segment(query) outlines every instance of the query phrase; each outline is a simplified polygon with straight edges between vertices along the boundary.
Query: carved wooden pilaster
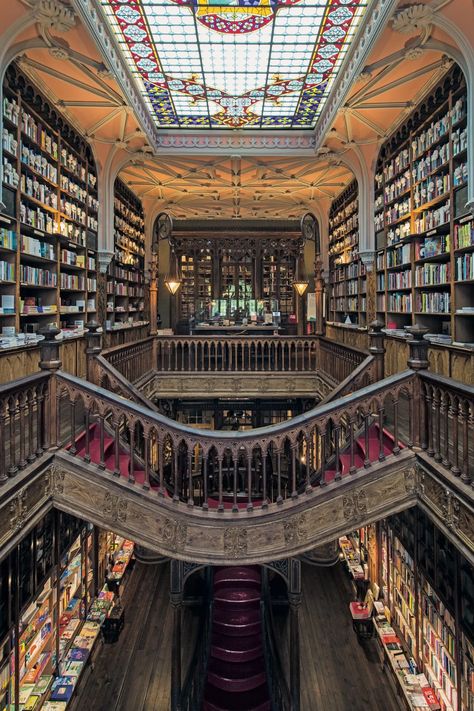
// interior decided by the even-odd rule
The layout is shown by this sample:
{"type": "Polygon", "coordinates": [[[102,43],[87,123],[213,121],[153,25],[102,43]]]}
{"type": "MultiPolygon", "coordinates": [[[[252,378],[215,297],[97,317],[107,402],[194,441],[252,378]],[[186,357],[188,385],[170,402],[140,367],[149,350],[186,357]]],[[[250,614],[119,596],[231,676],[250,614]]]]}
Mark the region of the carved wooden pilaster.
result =
{"type": "Polygon", "coordinates": [[[39,366],[41,370],[50,372],[50,377],[48,385],[48,389],[45,396],[45,413],[46,415],[44,424],[45,430],[45,448],[58,449],[59,411],[59,391],[56,374],[62,364],[59,358],[59,351],[60,345],[56,338],[60,331],[54,324],[50,324],[39,332],[45,337],[40,346],[40,359],[39,366]]]}
{"type": "Polygon", "coordinates": [[[370,324],[371,323],[376,320],[376,271],[372,268],[371,270],[367,270],[366,275],[366,292],[367,302],[366,322],[370,324]]]}
{"type": "Polygon", "coordinates": [[[157,329],[158,299],[158,254],[154,251],[152,251],[149,270],[150,281],[149,282],[149,308],[150,330],[150,335],[156,335],[157,329]]]}
{"type": "Polygon", "coordinates": [[[100,375],[97,366],[96,357],[102,352],[102,334],[99,330],[99,324],[93,320],[87,323],[87,327],[86,340],[87,344],[86,351],[86,357],[87,379],[91,382],[99,386],[100,384],[100,375]]]}
{"type": "Polygon", "coordinates": [[[113,254],[109,252],[99,252],[97,258],[99,268],[97,272],[97,300],[96,304],[97,314],[97,322],[105,329],[105,322],[107,318],[107,271],[111,261],[113,254]]]}
{"type": "Polygon", "coordinates": [[[316,258],[314,265],[315,293],[315,302],[316,318],[315,335],[324,337],[326,328],[325,312],[324,308],[325,302],[325,281],[323,275],[323,262],[316,258]]]}
{"type": "Polygon", "coordinates": [[[382,331],[383,323],[376,320],[370,322],[369,329],[369,351],[375,360],[375,380],[378,381],[384,379],[384,372],[385,350],[384,343],[385,335],[382,331]]]}

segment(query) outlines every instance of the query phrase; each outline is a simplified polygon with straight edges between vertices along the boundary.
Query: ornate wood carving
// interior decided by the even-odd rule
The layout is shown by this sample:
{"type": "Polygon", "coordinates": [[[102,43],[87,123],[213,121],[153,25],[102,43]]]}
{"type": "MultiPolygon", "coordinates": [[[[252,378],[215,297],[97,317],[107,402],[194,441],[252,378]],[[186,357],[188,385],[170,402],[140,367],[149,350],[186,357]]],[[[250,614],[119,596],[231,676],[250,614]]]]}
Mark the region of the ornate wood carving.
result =
{"type": "Polygon", "coordinates": [[[248,548],[248,543],[247,539],[248,537],[247,528],[231,527],[233,528],[226,528],[224,532],[224,555],[230,558],[242,558],[247,554],[248,548]]]}
{"type": "Polygon", "coordinates": [[[173,552],[182,552],[185,547],[187,535],[187,525],[172,519],[166,517],[162,529],[162,534],[164,542],[169,544],[173,552]]]}
{"type": "Polygon", "coordinates": [[[285,543],[289,545],[296,543],[299,543],[305,540],[307,536],[306,521],[306,514],[303,513],[290,519],[285,519],[282,523],[283,526],[285,543]]]}
{"type": "Polygon", "coordinates": [[[15,533],[23,527],[28,517],[27,491],[24,489],[17,493],[14,499],[10,503],[9,509],[10,517],[10,529],[12,533],[15,533]]]}
{"type": "Polygon", "coordinates": [[[346,521],[351,524],[355,524],[359,522],[367,515],[368,507],[367,494],[365,490],[355,490],[349,495],[343,497],[343,514],[346,521]]]}
{"type": "Polygon", "coordinates": [[[104,517],[110,519],[115,522],[125,523],[127,519],[127,511],[128,503],[126,499],[110,493],[111,492],[106,492],[103,500],[102,509],[104,517]]]}

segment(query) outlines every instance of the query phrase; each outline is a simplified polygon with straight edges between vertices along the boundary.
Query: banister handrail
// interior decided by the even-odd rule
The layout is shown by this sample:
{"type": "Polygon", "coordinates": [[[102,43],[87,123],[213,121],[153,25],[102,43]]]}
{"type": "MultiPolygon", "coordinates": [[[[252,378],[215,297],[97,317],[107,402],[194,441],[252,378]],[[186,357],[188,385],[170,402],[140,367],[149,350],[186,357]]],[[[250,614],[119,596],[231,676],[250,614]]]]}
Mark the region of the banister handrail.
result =
{"type": "Polygon", "coordinates": [[[156,336],[149,336],[138,340],[108,348],[101,351],[101,355],[107,358],[113,354],[128,350],[133,347],[142,344],[150,342],[151,344],[154,340],[156,336]]]}
{"type": "Polygon", "coordinates": [[[336,341],[331,340],[324,336],[319,336],[319,341],[322,343],[331,347],[337,347],[354,353],[364,357],[368,356],[368,350],[359,348],[358,347],[336,341]]]}
{"type": "Polygon", "coordinates": [[[369,354],[360,364],[357,368],[353,371],[332,390],[319,404],[325,404],[333,401],[338,398],[353,392],[360,387],[363,387],[370,383],[362,383],[366,375],[370,380],[372,367],[375,363],[375,357],[369,354]]]}
{"type": "Polygon", "coordinates": [[[99,376],[108,378],[115,392],[120,391],[123,395],[131,400],[155,411],[159,411],[154,403],[143,395],[140,390],[136,387],[126,378],[107,360],[101,355],[95,356],[96,362],[100,368],[99,376]]]}
{"type": "Polygon", "coordinates": [[[457,394],[461,397],[474,400],[474,387],[439,374],[433,373],[427,370],[421,370],[419,373],[423,381],[429,382],[443,387],[457,394]]]}
{"type": "Polygon", "coordinates": [[[14,393],[21,389],[27,389],[29,386],[37,384],[43,381],[47,381],[50,377],[49,371],[40,371],[33,374],[28,375],[0,385],[0,397],[8,396],[9,393],[14,393]]]}
{"type": "Polygon", "coordinates": [[[287,435],[292,432],[299,431],[306,425],[312,424],[316,420],[328,417],[340,410],[346,409],[350,403],[352,407],[379,394],[395,386],[401,387],[411,381],[415,376],[415,372],[408,369],[368,386],[359,391],[341,397],[336,400],[315,407],[286,421],[275,424],[244,431],[232,431],[196,429],[183,423],[177,422],[158,412],[153,412],[136,403],[125,401],[109,391],[62,371],[58,371],[59,380],[81,391],[86,392],[92,397],[100,396],[112,406],[117,405],[120,409],[129,411],[133,414],[146,419],[150,425],[154,424],[173,432],[177,437],[181,436],[193,440],[204,441],[211,446],[222,441],[232,444],[241,443],[269,438],[276,438],[281,435],[287,435]]]}

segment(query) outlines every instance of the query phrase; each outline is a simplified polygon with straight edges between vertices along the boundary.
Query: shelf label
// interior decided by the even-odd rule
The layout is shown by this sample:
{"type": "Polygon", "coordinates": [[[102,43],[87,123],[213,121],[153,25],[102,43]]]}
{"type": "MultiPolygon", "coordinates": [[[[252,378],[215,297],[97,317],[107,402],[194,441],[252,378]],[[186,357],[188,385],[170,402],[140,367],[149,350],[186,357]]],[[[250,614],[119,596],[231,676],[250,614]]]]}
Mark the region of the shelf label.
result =
{"type": "Polygon", "coordinates": [[[430,236],[436,234],[436,228],[431,230],[427,232],[426,231],[426,236],[430,236]]]}
{"type": "Polygon", "coordinates": [[[43,236],[43,233],[39,230],[33,229],[33,233],[36,235],[41,236],[43,236]]]}
{"type": "Polygon", "coordinates": [[[472,216],[470,214],[463,217],[464,218],[459,219],[459,223],[462,224],[471,220],[472,218],[472,216]]]}
{"type": "Polygon", "coordinates": [[[0,222],[3,222],[7,224],[12,224],[12,220],[6,217],[2,216],[0,216],[0,222]]]}

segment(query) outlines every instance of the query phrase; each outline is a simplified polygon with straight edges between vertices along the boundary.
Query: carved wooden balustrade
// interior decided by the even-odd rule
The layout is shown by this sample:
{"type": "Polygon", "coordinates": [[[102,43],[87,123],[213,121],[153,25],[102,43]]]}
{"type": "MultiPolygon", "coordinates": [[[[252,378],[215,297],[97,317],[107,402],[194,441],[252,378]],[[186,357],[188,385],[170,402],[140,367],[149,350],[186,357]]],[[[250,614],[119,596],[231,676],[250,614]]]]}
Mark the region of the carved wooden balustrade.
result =
{"type": "Polygon", "coordinates": [[[178,371],[195,372],[314,372],[318,366],[317,362],[318,340],[313,337],[287,337],[283,336],[251,337],[228,336],[224,337],[207,336],[201,337],[172,336],[157,338],[157,358],[156,367],[159,372],[178,371]]]}
{"type": "Polygon", "coordinates": [[[70,402],[68,453],[90,462],[91,426],[99,443],[97,466],[115,476],[123,476],[122,466],[123,442],[128,442],[127,476],[129,483],[155,492],[158,497],[170,496],[176,501],[185,500],[190,507],[214,508],[221,512],[236,513],[243,509],[249,511],[259,508],[277,507],[286,499],[296,499],[318,487],[343,478],[340,455],[345,451],[348,455],[348,475],[369,468],[373,465],[368,449],[377,447],[376,458],[381,461],[386,458],[385,428],[388,422],[386,413],[390,412],[395,444],[389,456],[399,455],[398,409],[401,396],[408,398],[408,421],[412,427],[413,384],[416,376],[412,370],[367,387],[349,398],[344,397],[277,425],[240,432],[197,430],[172,420],[119,397],[105,390],[62,372],[57,373],[58,389],[62,399],[70,402]],[[137,483],[136,442],[143,442],[141,454],[144,468],[137,483]],[[115,457],[106,456],[107,431],[113,431],[115,457]],[[365,444],[365,460],[355,457],[356,439],[362,437],[365,444]],[[85,442],[80,454],[76,451],[79,432],[85,432],[85,442]],[[79,411],[84,413],[83,423],[79,425],[76,415],[79,411]]]}
{"type": "Polygon", "coordinates": [[[472,483],[474,468],[474,388],[439,375],[432,374],[425,370],[421,371],[420,444],[422,449],[441,466],[466,483],[472,483]]]}
{"type": "Polygon", "coordinates": [[[48,447],[47,430],[45,426],[45,408],[46,400],[49,396],[48,389],[49,373],[41,372],[12,382],[8,384],[0,386],[0,483],[4,483],[11,477],[41,456],[48,447]]]}
{"type": "Polygon", "coordinates": [[[330,376],[335,383],[340,383],[346,379],[367,359],[368,355],[366,351],[355,348],[320,337],[319,340],[319,356],[318,367],[325,373],[330,376]]]}
{"type": "MultiPolygon", "coordinates": [[[[154,371],[158,373],[279,373],[322,373],[330,384],[340,386],[335,396],[341,395],[380,379],[381,375],[377,375],[374,356],[365,351],[317,337],[233,336],[160,336],[135,343],[127,344],[103,351],[100,355],[119,373],[131,383],[136,383],[154,371]],[[351,375],[356,372],[357,380],[351,382],[351,375]]],[[[120,390],[124,391],[123,384],[116,383],[120,390]]]]}
{"type": "Polygon", "coordinates": [[[119,346],[102,351],[101,355],[125,378],[131,383],[135,382],[152,371],[156,366],[154,352],[154,338],[150,337],[142,340],[119,346]]]}

